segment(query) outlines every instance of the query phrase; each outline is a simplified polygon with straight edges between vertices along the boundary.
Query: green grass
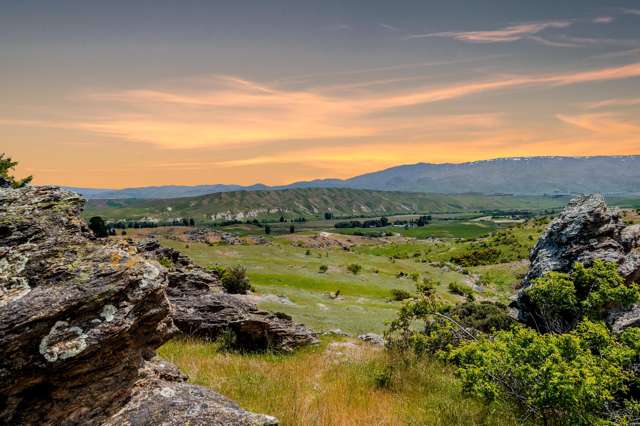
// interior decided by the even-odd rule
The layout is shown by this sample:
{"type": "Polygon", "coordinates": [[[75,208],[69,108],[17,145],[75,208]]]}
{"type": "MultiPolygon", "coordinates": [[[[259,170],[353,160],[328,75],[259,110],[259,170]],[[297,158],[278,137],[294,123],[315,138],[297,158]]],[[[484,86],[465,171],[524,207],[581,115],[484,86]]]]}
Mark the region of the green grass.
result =
{"type": "Polygon", "coordinates": [[[247,269],[248,276],[257,293],[259,306],[264,309],[285,312],[298,321],[318,330],[337,328],[356,334],[367,332],[383,333],[386,321],[393,320],[402,302],[393,301],[392,289],[397,288],[413,292],[416,283],[407,276],[418,273],[420,279],[427,278],[436,283],[439,294],[446,300],[454,303],[464,298],[448,291],[449,283],[471,286],[471,274],[479,275],[483,290],[475,294],[478,300],[484,299],[506,301],[514,291],[514,286],[526,265],[517,259],[526,258],[533,241],[528,237],[539,233],[542,225],[532,223],[501,230],[492,236],[477,241],[455,240],[409,240],[404,243],[364,245],[355,246],[349,252],[338,248],[323,249],[296,247],[285,237],[272,237],[268,245],[210,245],[199,243],[185,243],[163,238],[162,244],[182,251],[203,266],[226,265],[241,265],[247,269]],[[515,249],[514,242],[518,244],[518,252],[505,258],[502,264],[466,268],[466,272],[453,265],[446,265],[454,257],[465,253],[483,241],[498,247],[506,253],[515,249]],[[364,268],[356,275],[347,270],[349,264],[359,264],[364,268]],[[320,265],[327,265],[327,273],[319,273],[320,265]],[[340,291],[340,297],[336,299],[328,295],[340,291]],[[266,295],[282,296],[275,299],[266,295]]]}
{"type": "Polygon", "coordinates": [[[405,363],[391,359],[385,351],[358,342],[324,339],[319,346],[303,349],[291,355],[220,353],[216,344],[199,341],[174,339],[159,349],[160,356],[174,363],[189,376],[192,383],[209,387],[236,401],[245,409],[277,416],[283,426],[384,425],[513,425],[517,423],[507,406],[487,406],[474,399],[464,397],[459,382],[449,368],[434,360],[424,360],[405,363]],[[388,387],[378,387],[376,378],[391,364],[395,366],[388,387]]]}

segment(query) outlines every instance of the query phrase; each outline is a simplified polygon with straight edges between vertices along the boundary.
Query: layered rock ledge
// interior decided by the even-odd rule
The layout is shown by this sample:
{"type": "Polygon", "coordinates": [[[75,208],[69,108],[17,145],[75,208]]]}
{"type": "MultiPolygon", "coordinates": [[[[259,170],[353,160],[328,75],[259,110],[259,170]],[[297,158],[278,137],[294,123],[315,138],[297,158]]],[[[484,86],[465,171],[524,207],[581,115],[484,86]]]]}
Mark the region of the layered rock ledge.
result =
{"type": "Polygon", "coordinates": [[[83,201],[78,195],[55,187],[27,187],[20,189],[0,189],[0,424],[35,425],[81,424],[178,425],[274,425],[278,422],[272,417],[247,412],[225,398],[207,389],[189,385],[172,365],[153,359],[155,349],[177,332],[172,316],[174,310],[165,293],[169,280],[167,270],[157,262],[139,253],[138,248],[125,241],[96,241],[80,217],[83,201]]]}
{"type": "Polygon", "coordinates": [[[246,350],[271,350],[289,352],[298,347],[318,343],[317,334],[302,325],[294,322],[291,317],[283,313],[270,313],[259,309],[243,296],[225,293],[215,272],[204,269],[193,263],[190,258],[171,248],[161,247],[157,240],[147,239],[136,244],[145,257],[160,261],[168,269],[168,284],[166,294],[174,308],[173,318],[176,325],[185,335],[214,340],[224,332],[231,331],[237,347],[246,350]]]}

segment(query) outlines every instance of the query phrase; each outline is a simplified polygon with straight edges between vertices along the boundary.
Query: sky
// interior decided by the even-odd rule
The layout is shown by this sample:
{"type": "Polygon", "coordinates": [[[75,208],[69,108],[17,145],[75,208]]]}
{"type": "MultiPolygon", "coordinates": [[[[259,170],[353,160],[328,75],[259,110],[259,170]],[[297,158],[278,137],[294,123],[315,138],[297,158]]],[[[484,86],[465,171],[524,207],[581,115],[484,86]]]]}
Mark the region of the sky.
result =
{"type": "Polygon", "coordinates": [[[20,162],[16,175],[34,174],[34,183],[106,188],[175,184],[280,184],[319,178],[344,178],[401,164],[421,162],[462,162],[510,156],[640,154],[640,1],[550,0],[529,1],[393,1],[383,0],[130,1],[0,0],[0,150],[20,162]]]}

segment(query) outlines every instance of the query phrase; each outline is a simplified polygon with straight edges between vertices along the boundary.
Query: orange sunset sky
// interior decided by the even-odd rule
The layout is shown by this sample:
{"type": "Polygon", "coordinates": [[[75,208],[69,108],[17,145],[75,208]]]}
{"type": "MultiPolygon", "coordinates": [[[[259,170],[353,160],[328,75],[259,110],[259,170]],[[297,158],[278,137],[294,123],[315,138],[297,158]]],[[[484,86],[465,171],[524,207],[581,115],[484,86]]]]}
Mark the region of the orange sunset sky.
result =
{"type": "Polygon", "coordinates": [[[608,4],[601,1],[535,2],[534,6],[505,1],[483,2],[283,2],[136,2],[24,2],[7,2],[0,17],[0,149],[20,162],[17,175],[34,174],[35,183],[111,188],[167,184],[252,183],[279,184],[318,178],[343,178],[399,164],[421,162],[458,162],[512,156],[640,154],[640,8],[633,1],[608,4]]]}

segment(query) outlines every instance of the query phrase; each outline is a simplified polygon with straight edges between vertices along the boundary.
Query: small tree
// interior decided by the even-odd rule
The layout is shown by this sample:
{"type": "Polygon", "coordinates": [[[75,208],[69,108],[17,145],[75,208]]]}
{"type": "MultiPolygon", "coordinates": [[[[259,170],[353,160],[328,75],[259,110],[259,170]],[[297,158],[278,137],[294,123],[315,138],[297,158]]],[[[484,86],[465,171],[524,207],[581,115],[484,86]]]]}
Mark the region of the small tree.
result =
{"type": "Polygon", "coordinates": [[[90,218],[88,225],[93,232],[96,237],[100,238],[104,238],[108,236],[108,231],[104,221],[101,216],[95,216],[90,218]]]}
{"type": "Polygon", "coordinates": [[[324,219],[327,220],[331,220],[333,218],[333,214],[330,212],[325,212],[324,215],[324,219]]]}
{"type": "Polygon", "coordinates": [[[192,218],[190,218],[189,221],[189,226],[191,226],[191,227],[195,226],[195,220],[192,218]]]}
{"type": "Polygon", "coordinates": [[[267,235],[271,234],[271,226],[269,225],[265,225],[264,230],[267,235]]]}
{"type": "Polygon", "coordinates": [[[31,182],[33,176],[29,176],[25,178],[18,180],[11,174],[12,170],[17,166],[18,162],[13,161],[10,157],[5,157],[5,153],[0,153],[0,188],[3,181],[13,188],[20,188],[25,186],[31,182]]]}
{"type": "Polygon", "coordinates": [[[347,266],[347,270],[355,275],[357,275],[362,270],[362,266],[359,264],[354,263],[347,266]]]}
{"type": "Polygon", "coordinates": [[[294,225],[290,225],[289,229],[289,233],[294,233],[295,231],[295,227],[294,225]]]}
{"type": "Polygon", "coordinates": [[[229,293],[234,294],[246,294],[252,288],[246,274],[246,269],[240,266],[235,267],[227,268],[223,272],[221,280],[223,288],[229,293]]]}

